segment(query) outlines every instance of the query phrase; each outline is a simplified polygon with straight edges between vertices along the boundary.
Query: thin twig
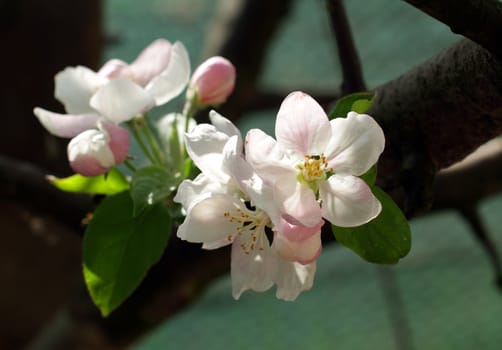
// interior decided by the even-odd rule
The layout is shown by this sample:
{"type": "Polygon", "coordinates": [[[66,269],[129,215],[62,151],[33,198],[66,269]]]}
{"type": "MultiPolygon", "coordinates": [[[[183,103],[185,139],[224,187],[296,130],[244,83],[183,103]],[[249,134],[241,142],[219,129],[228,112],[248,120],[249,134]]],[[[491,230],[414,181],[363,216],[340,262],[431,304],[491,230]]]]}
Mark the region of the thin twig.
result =
{"type": "Polygon", "coordinates": [[[327,0],[326,3],[332,29],[335,36],[339,59],[340,61],[343,75],[342,90],[343,95],[366,90],[365,84],[359,58],[355,44],[352,35],[349,22],[346,13],[343,2],[343,0],[327,0]]]}

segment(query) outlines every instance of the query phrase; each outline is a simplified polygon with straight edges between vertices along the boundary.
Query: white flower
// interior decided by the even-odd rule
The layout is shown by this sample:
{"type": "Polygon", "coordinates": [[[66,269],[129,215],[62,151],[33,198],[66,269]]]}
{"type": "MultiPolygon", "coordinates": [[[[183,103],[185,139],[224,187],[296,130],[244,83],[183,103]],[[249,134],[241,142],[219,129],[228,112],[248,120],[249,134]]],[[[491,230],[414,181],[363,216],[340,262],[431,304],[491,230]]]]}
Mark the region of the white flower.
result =
{"type": "Polygon", "coordinates": [[[281,217],[272,199],[272,192],[263,183],[242,156],[242,141],[239,130],[229,121],[212,110],[210,117],[213,125],[203,124],[197,125],[191,133],[186,134],[185,140],[188,153],[202,172],[195,180],[185,180],[180,186],[174,200],[182,204],[187,213],[185,220],[178,230],[178,236],[186,241],[203,243],[204,249],[214,249],[230,244],[232,245],[231,261],[232,293],[237,300],[245,290],[265,291],[277,283],[277,297],[286,300],[294,300],[301,291],[311,288],[315,270],[315,261],[305,265],[292,261],[284,260],[270,243],[267,233],[281,217]]]}
{"type": "Polygon", "coordinates": [[[88,129],[96,128],[97,121],[101,119],[117,124],[131,119],[136,115],[147,111],[156,105],[164,104],[181,93],[188,83],[190,72],[190,64],[187,51],[181,42],[177,42],[173,44],[163,39],[158,39],[148,46],[131,65],[116,59],[107,62],[97,73],[83,66],[69,67],[57,74],[55,78],[55,96],[65,107],[67,114],[54,113],[38,107],[34,109],[34,113],[45,128],[55,136],[71,138],[88,129]]]}
{"type": "Polygon", "coordinates": [[[293,92],[283,102],[278,113],[275,132],[278,141],[257,129],[250,130],[246,139],[246,156],[248,161],[265,182],[273,187],[275,201],[282,204],[281,211],[308,227],[317,226],[322,216],[335,225],[343,227],[359,226],[375,218],[381,212],[381,205],[365,182],[358,177],[370,169],[376,162],[384,147],[384,134],[373,118],[368,115],[350,112],[346,118],[339,118],[329,121],[327,116],[318,103],[304,92],[293,92]]]}

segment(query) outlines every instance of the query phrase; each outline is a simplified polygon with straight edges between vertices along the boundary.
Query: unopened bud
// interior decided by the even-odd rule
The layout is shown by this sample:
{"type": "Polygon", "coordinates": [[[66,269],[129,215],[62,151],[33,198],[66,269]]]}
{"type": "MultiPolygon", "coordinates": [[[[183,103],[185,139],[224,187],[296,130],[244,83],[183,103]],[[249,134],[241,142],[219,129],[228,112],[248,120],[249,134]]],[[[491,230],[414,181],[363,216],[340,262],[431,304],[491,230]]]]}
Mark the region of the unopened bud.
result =
{"type": "Polygon", "coordinates": [[[208,59],[201,64],[195,71],[190,82],[190,88],[194,91],[198,104],[207,105],[216,105],[225,102],[227,98],[232,92],[234,88],[236,75],[235,68],[230,61],[220,56],[216,56],[208,59]]]}

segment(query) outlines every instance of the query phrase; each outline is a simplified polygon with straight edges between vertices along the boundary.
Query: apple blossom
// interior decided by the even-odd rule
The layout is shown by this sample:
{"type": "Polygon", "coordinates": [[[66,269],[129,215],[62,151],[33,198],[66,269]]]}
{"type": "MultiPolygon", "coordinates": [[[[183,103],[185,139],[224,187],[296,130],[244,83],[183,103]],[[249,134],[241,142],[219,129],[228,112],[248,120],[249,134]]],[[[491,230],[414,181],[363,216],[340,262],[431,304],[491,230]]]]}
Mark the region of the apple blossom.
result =
{"type": "Polygon", "coordinates": [[[384,133],[373,118],[368,115],[349,112],[347,118],[339,118],[329,121],[327,115],[313,98],[303,92],[292,92],[283,102],[278,112],[275,130],[277,141],[260,130],[254,128],[248,132],[246,140],[246,159],[265,182],[273,187],[275,201],[281,204],[280,210],[305,226],[312,227],[318,224],[322,216],[335,225],[345,227],[359,226],[368,222],[377,216],[381,210],[381,204],[364,181],[358,177],[370,169],[376,162],[384,147],[384,133]]]}
{"type": "Polygon", "coordinates": [[[116,164],[122,163],[127,156],[130,138],[129,134],[127,130],[111,123],[98,123],[98,129],[89,129],[79,134],[70,141],[67,150],[70,165],[75,172],[85,176],[94,176],[102,174],[106,172],[116,164]]]}
{"type": "Polygon", "coordinates": [[[215,105],[223,103],[232,92],[234,88],[236,75],[235,68],[231,62],[220,56],[215,56],[208,59],[198,66],[191,77],[189,85],[189,93],[193,93],[198,105],[215,105]]]}
{"type": "Polygon", "coordinates": [[[55,78],[55,96],[64,106],[67,114],[58,114],[39,108],[35,108],[34,112],[41,123],[49,132],[57,136],[69,137],[66,132],[72,129],[72,135],[96,126],[97,119],[103,119],[117,124],[131,119],[138,114],[146,112],[156,105],[164,104],[181,93],[187,84],[190,74],[190,64],[187,51],[181,42],[172,43],[164,39],[158,39],[145,48],[135,61],[129,65],[122,61],[115,59],[108,61],[97,73],[83,66],[69,67],[58,73],[55,78]]]}
{"type": "MultiPolygon", "coordinates": [[[[181,203],[186,212],[186,218],[178,230],[178,237],[193,242],[202,242],[205,249],[215,249],[230,243],[232,247],[231,271],[233,295],[237,300],[246,289],[261,291],[269,289],[273,284],[277,285],[277,297],[287,300],[294,300],[301,291],[309,289],[312,285],[315,268],[315,261],[320,251],[320,244],[311,251],[315,243],[308,241],[308,249],[298,255],[305,256],[305,264],[286,259],[270,243],[267,233],[273,231],[281,219],[280,213],[272,199],[272,193],[256,174],[242,156],[242,140],[239,132],[232,123],[212,110],[210,117],[213,125],[203,124],[197,125],[192,132],[185,135],[187,151],[202,172],[195,180],[186,180],[180,185],[174,200],[181,203]]],[[[302,238],[299,238],[297,247],[291,247],[303,251],[302,238]]],[[[320,232],[320,225],[313,234],[306,234],[307,240],[320,232]]],[[[296,258],[296,254],[291,254],[291,260],[296,258]]]]}

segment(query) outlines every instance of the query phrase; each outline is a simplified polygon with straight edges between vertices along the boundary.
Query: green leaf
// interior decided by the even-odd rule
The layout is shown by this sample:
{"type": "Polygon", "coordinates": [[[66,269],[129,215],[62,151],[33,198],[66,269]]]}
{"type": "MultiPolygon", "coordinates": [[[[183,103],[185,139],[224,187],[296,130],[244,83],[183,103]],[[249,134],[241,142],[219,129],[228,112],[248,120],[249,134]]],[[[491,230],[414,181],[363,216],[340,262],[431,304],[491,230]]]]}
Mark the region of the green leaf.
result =
{"type": "Polygon", "coordinates": [[[166,209],[161,205],[155,205],[150,207],[137,217],[132,217],[133,204],[128,191],[104,199],[95,212],[85,232],[83,247],[83,269],[85,281],[93,301],[105,317],[123,302],[137,287],[143,279],[151,266],[159,260],[167,244],[171,229],[171,220],[166,209]]]}
{"type": "Polygon", "coordinates": [[[356,100],[352,105],[351,109],[356,112],[360,114],[364,114],[365,113],[369,110],[371,106],[373,101],[372,100],[362,99],[358,99],[360,100],[356,100]]]}
{"type": "Polygon", "coordinates": [[[134,205],[134,214],[135,216],[139,214],[148,207],[160,202],[169,197],[176,189],[180,177],[179,173],[167,169],[164,167],[156,165],[140,169],[133,175],[131,186],[131,195],[134,205]]]}
{"type": "Polygon", "coordinates": [[[371,187],[375,184],[377,176],[377,164],[374,164],[367,172],[360,176],[361,179],[363,180],[371,187]]]}
{"type": "Polygon", "coordinates": [[[329,119],[341,118],[345,118],[350,111],[354,111],[361,114],[366,112],[370,108],[373,101],[374,93],[363,92],[361,93],[356,93],[345,96],[341,98],[336,102],[335,106],[329,115],[329,119]]]}
{"type": "Polygon", "coordinates": [[[83,193],[100,194],[113,194],[125,191],[130,187],[129,183],[122,173],[118,170],[113,168],[106,174],[93,177],[87,177],[77,174],[64,178],[57,178],[52,176],[48,176],[48,180],[55,186],[62,191],[83,193]]]}
{"type": "Polygon", "coordinates": [[[333,232],[338,242],[351,249],[364,259],[370,262],[382,264],[395,264],[402,258],[407,255],[411,247],[411,233],[409,225],[404,215],[399,208],[394,202],[384,191],[377,187],[372,187],[373,192],[382,204],[383,209],[381,213],[377,218],[366,224],[358,227],[350,228],[343,228],[332,225],[333,232]]]}

